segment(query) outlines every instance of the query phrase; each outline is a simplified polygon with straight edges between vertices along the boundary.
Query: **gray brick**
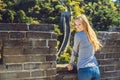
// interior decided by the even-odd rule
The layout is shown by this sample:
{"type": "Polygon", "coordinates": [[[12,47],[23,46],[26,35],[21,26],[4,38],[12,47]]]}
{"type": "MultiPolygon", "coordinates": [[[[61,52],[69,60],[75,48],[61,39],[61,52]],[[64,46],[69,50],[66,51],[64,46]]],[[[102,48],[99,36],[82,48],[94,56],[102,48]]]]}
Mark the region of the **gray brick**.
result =
{"type": "Polygon", "coordinates": [[[51,76],[56,75],[56,69],[52,69],[50,70],[46,70],[46,74],[47,76],[51,76]]]}
{"type": "Polygon", "coordinates": [[[4,43],[3,44],[5,48],[9,48],[18,47],[20,48],[23,47],[24,43],[24,40],[4,40],[4,43]]]}
{"type": "Polygon", "coordinates": [[[23,54],[49,54],[49,48],[45,47],[40,47],[42,48],[24,48],[23,50],[23,54]]]}
{"type": "Polygon", "coordinates": [[[9,37],[9,33],[7,32],[1,32],[0,30],[0,39],[8,39],[9,37]]]}
{"type": "Polygon", "coordinates": [[[49,47],[54,48],[57,46],[57,40],[49,40],[48,45],[49,47]]]}
{"type": "Polygon", "coordinates": [[[40,69],[40,67],[41,63],[27,63],[25,64],[24,65],[24,70],[31,70],[40,69]]]}
{"type": "Polygon", "coordinates": [[[41,40],[37,39],[39,40],[33,40],[35,44],[33,45],[37,47],[46,46],[46,40],[41,40]]]}
{"type": "Polygon", "coordinates": [[[2,73],[1,71],[0,76],[0,80],[6,79],[10,79],[21,78],[30,77],[30,72],[20,71],[22,72],[4,72],[2,73]]]}
{"type": "Polygon", "coordinates": [[[41,24],[37,25],[35,24],[31,24],[29,27],[30,30],[33,31],[53,31],[54,29],[53,25],[49,24],[41,24]]]}
{"type": "Polygon", "coordinates": [[[27,24],[21,23],[23,24],[19,23],[6,23],[8,24],[4,23],[0,23],[0,30],[5,31],[27,31],[28,29],[27,28],[27,24]]]}
{"type": "Polygon", "coordinates": [[[47,55],[46,57],[46,61],[56,61],[56,55],[47,55]]]}
{"type": "Polygon", "coordinates": [[[22,48],[17,47],[19,48],[16,47],[14,48],[5,48],[3,49],[4,55],[20,55],[22,52],[22,48]]]}
{"type": "Polygon", "coordinates": [[[46,56],[42,55],[38,55],[34,54],[32,55],[27,55],[26,58],[27,62],[45,62],[46,60],[46,56]]]}
{"type": "Polygon", "coordinates": [[[6,66],[2,64],[1,66],[0,64],[0,72],[6,70],[6,66]]]}
{"type": "Polygon", "coordinates": [[[22,64],[7,64],[6,66],[6,70],[11,71],[22,70],[22,64]]]}
{"type": "Polygon", "coordinates": [[[40,39],[51,39],[51,33],[49,32],[28,32],[26,33],[27,37],[27,38],[31,38],[40,39]]]}
{"type": "Polygon", "coordinates": [[[26,56],[4,56],[3,60],[5,64],[6,63],[20,63],[28,61],[26,60],[26,56]]]}
{"type": "Polygon", "coordinates": [[[58,36],[57,33],[52,33],[52,39],[57,39],[58,36]]]}
{"type": "Polygon", "coordinates": [[[26,37],[26,33],[24,32],[10,32],[9,35],[9,37],[15,39],[13,38],[18,39],[25,39],[26,37]]]}
{"type": "Polygon", "coordinates": [[[36,71],[32,71],[31,75],[32,73],[32,77],[44,77],[45,76],[45,72],[40,70],[34,70],[36,71]]]}
{"type": "Polygon", "coordinates": [[[56,54],[57,53],[57,49],[55,48],[50,48],[49,51],[50,51],[49,54],[56,54]]]}

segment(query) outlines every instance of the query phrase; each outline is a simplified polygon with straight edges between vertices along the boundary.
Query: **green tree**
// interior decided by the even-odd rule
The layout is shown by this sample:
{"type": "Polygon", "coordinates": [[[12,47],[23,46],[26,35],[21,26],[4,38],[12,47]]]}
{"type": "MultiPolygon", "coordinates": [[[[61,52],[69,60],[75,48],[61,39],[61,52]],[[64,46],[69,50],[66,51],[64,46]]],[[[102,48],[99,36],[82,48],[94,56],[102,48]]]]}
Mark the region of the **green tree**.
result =
{"type": "Polygon", "coordinates": [[[0,11],[2,11],[6,6],[6,4],[2,2],[4,1],[2,0],[0,0],[0,11]]]}
{"type": "Polygon", "coordinates": [[[22,10],[18,11],[17,12],[15,22],[22,23],[32,23],[33,19],[31,17],[27,17],[24,11],[22,10]]]}
{"type": "Polygon", "coordinates": [[[3,20],[2,21],[6,23],[11,23],[9,22],[13,23],[15,14],[16,14],[16,12],[12,10],[7,10],[3,12],[3,17],[2,15],[3,20]]]}
{"type": "Polygon", "coordinates": [[[85,14],[88,15],[92,25],[96,30],[100,30],[104,31],[105,30],[109,30],[110,26],[114,24],[115,26],[117,21],[118,23],[117,15],[118,17],[118,13],[117,8],[112,1],[108,0],[98,0],[94,2],[92,1],[86,2],[85,6],[84,10],[85,8],[85,14]]]}
{"type": "Polygon", "coordinates": [[[3,3],[3,0],[0,0],[0,22],[2,20],[2,16],[1,12],[5,10],[4,7],[5,9],[6,5],[7,4],[3,3]]]}
{"type": "Polygon", "coordinates": [[[115,3],[115,4],[117,8],[118,13],[119,13],[117,17],[118,21],[117,19],[116,25],[119,27],[120,27],[120,0],[117,0],[115,3]]]}
{"type": "Polygon", "coordinates": [[[17,7],[20,2],[22,2],[22,0],[4,0],[3,3],[5,3],[7,5],[4,11],[1,11],[2,18],[1,22],[10,23],[37,23],[38,25],[39,22],[30,16],[27,16],[24,10],[18,10],[18,7],[17,7]]]}

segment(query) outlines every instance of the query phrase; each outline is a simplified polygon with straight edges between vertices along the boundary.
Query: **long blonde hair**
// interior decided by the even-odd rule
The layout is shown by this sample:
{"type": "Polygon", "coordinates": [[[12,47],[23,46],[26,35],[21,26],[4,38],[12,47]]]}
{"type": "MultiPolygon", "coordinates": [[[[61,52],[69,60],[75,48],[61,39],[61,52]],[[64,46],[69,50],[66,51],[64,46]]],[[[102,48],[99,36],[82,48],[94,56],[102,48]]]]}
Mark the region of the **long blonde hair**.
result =
{"type": "Polygon", "coordinates": [[[82,22],[84,31],[87,35],[89,40],[93,46],[95,51],[100,50],[100,46],[102,46],[98,39],[97,38],[96,34],[90,25],[88,20],[86,16],[82,14],[81,15],[76,17],[75,20],[80,20],[82,22]]]}

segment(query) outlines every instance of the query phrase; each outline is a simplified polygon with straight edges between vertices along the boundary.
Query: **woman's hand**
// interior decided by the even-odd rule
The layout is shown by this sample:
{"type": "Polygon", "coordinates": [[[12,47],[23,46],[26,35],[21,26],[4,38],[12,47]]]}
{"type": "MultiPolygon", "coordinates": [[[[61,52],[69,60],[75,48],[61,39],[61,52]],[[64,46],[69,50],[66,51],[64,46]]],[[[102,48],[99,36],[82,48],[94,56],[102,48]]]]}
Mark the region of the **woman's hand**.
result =
{"type": "Polygon", "coordinates": [[[74,70],[73,69],[73,67],[70,63],[68,66],[67,64],[68,71],[74,70]]]}

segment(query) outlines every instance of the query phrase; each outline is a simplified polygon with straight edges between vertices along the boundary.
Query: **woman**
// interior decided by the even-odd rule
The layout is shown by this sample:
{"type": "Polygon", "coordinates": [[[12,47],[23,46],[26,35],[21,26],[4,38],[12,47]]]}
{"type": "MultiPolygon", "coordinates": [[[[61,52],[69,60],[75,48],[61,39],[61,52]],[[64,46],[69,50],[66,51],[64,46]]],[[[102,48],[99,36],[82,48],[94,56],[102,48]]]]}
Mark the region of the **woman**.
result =
{"type": "Polygon", "coordinates": [[[73,69],[73,64],[75,63],[75,59],[78,55],[77,66],[78,76],[78,80],[100,80],[100,73],[97,61],[94,55],[95,53],[95,51],[99,50],[101,45],[97,38],[95,33],[93,29],[91,27],[88,21],[88,20],[85,15],[84,16],[83,14],[75,18],[74,24],[76,29],[77,29],[78,32],[75,34],[74,39],[74,44],[72,53],[70,63],[67,67],[69,71],[73,69]]]}

